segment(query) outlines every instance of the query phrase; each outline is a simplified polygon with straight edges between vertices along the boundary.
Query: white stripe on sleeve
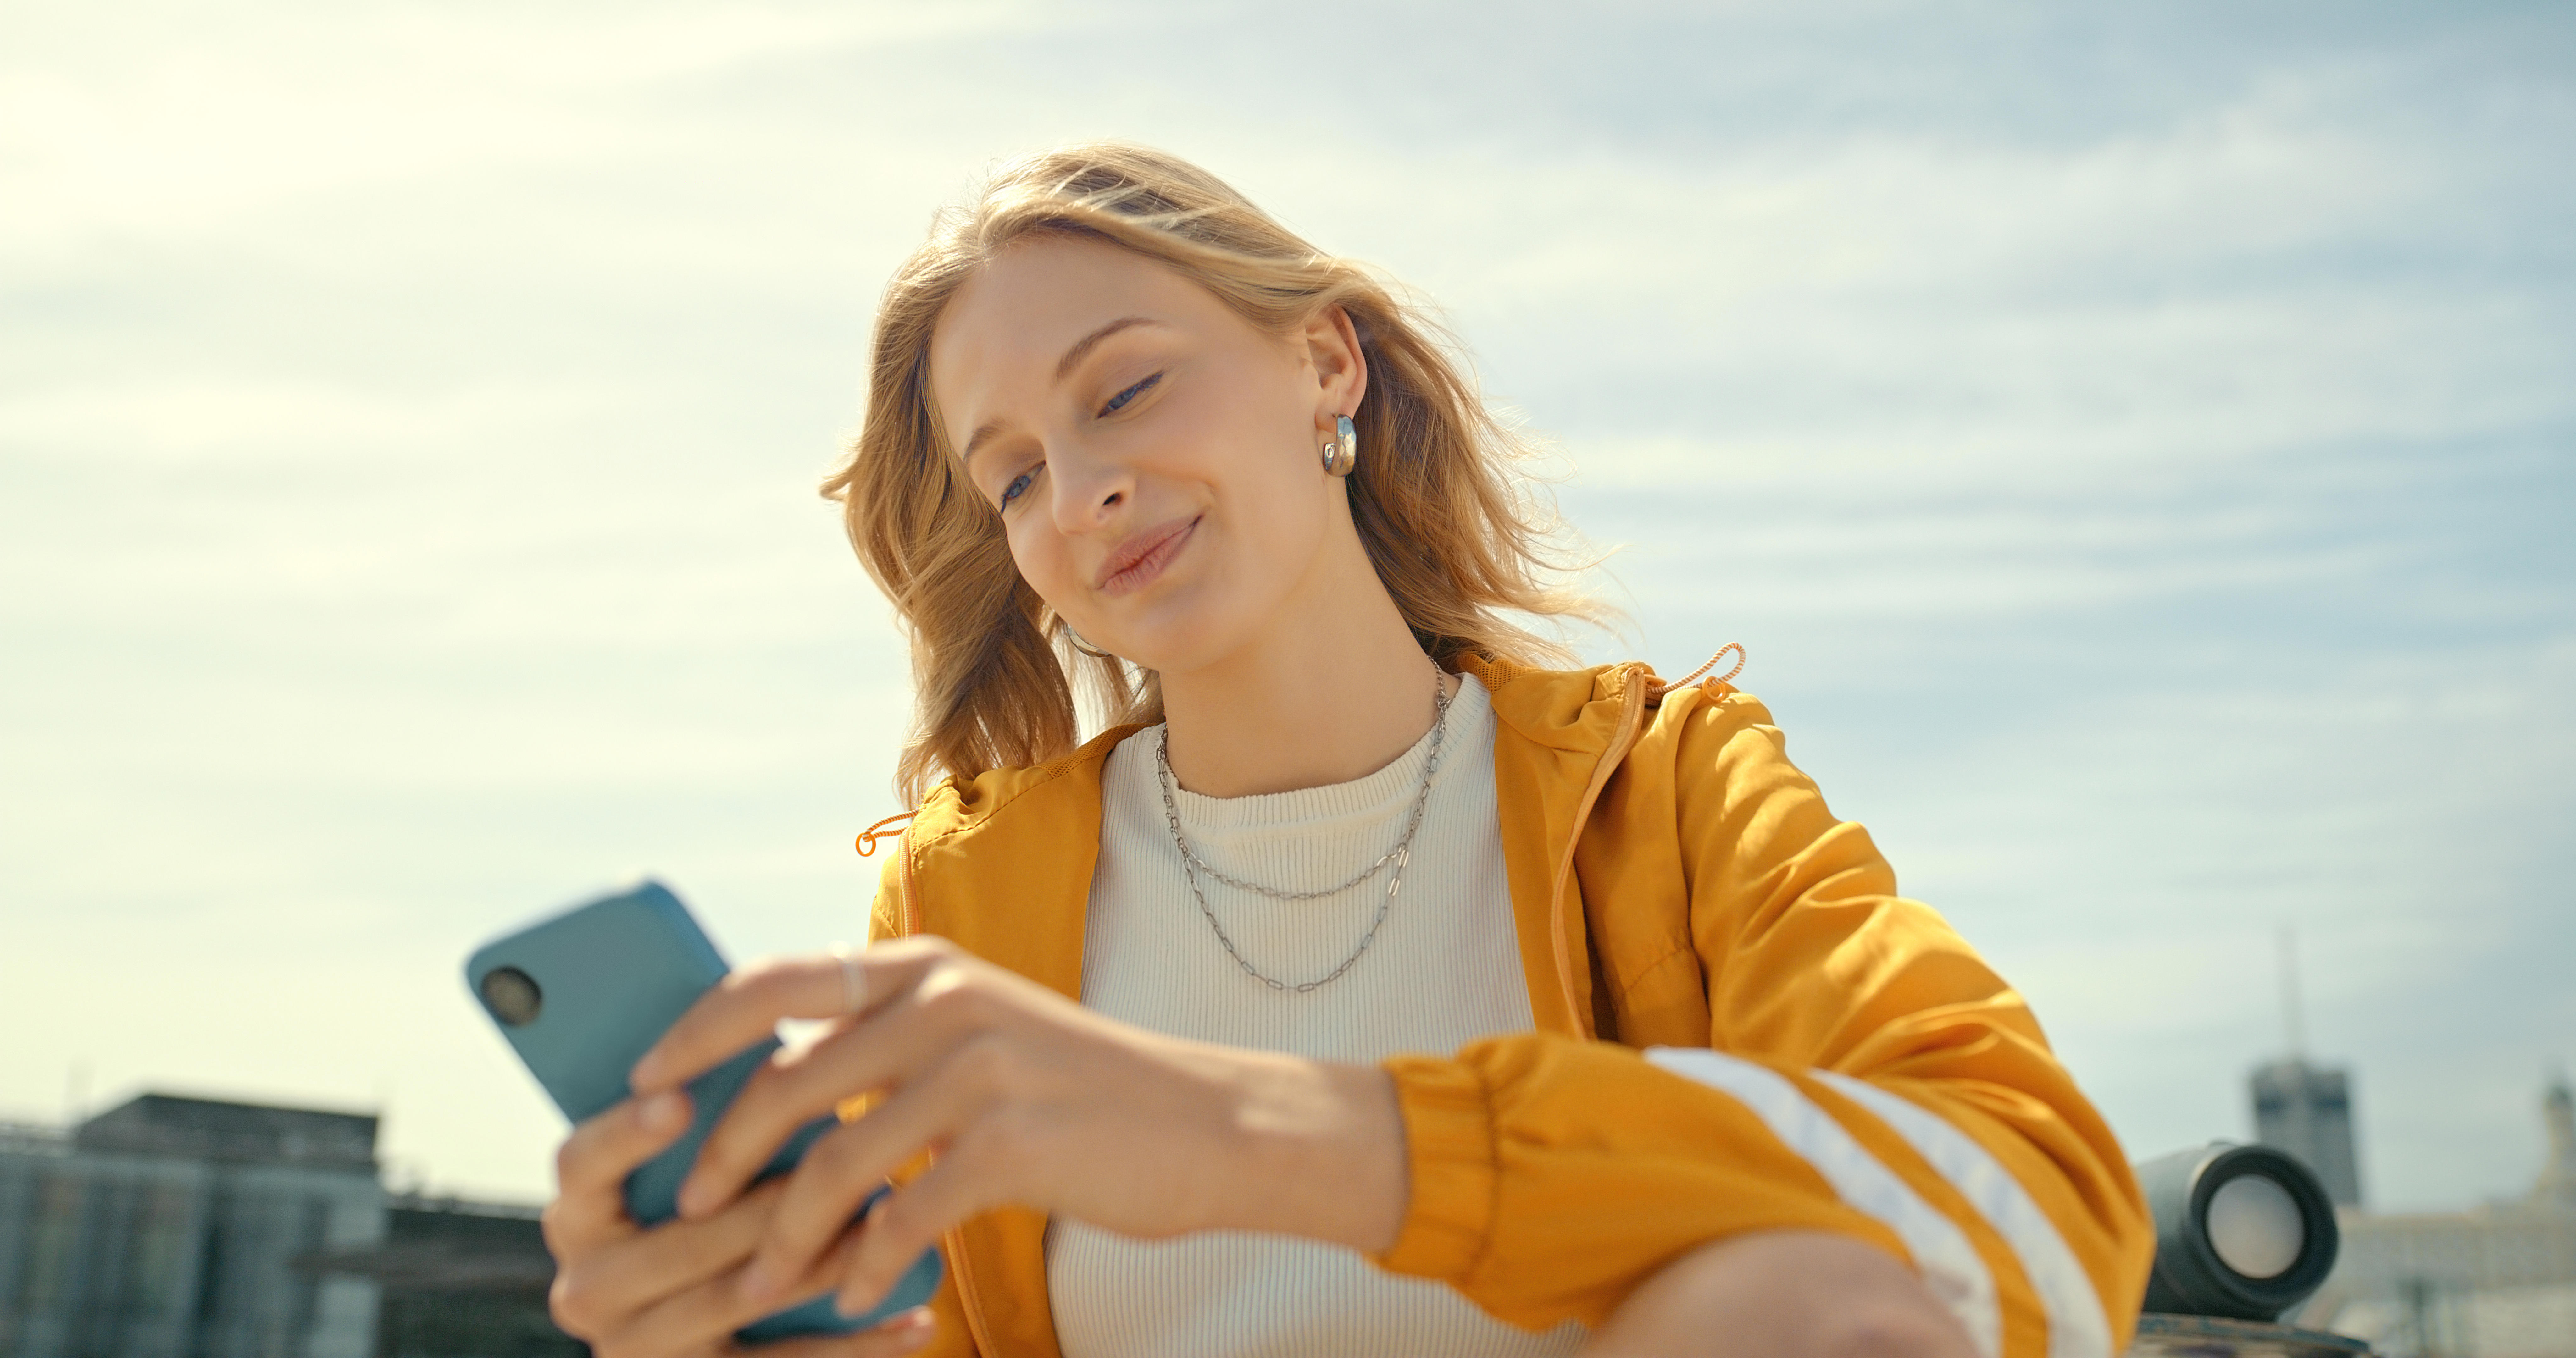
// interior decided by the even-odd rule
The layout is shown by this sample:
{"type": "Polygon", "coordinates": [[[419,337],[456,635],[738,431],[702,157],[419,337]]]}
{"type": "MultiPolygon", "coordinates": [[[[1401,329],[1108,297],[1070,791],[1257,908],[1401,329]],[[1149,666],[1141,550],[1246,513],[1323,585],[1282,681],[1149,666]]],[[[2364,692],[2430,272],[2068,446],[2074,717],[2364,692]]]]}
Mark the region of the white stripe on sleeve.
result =
{"type": "Polygon", "coordinates": [[[2106,1311],[2090,1278],[2060,1232],[2019,1181],[1981,1145],[1947,1120],[1896,1094],[1843,1074],[1819,1071],[1814,1076],[1886,1122],[1975,1206],[2009,1245],[2042,1300],[2048,1324],[2049,1358],[2112,1358],[2112,1335],[2106,1311]]]}
{"type": "Polygon", "coordinates": [[[1847,1204],[1889,1227],[1906,1246],[1931,1292],[1965,1328],[1980,1353],[1998,1358],[2001,1346],[2001,1323],[1994,1279],[1962,1230],[1859,1144],[1839,1122],[1783,1076],[1763,1066],[1708,1049],[1655,1047],[1643,1053],[1651,1063],[1729,1094],[1760,1118],[1773,1134],[1815,1168],[1847,1204]]]}

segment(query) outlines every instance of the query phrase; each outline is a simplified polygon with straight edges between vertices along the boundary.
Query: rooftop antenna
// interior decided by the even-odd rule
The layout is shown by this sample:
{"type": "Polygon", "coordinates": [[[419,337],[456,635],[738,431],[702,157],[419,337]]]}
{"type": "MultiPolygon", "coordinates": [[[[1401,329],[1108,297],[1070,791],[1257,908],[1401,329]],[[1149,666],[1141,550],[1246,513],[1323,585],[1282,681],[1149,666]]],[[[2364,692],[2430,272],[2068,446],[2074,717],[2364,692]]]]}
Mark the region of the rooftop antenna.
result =
{"type": "Polygon", "coordinates": [[[2288,1057],[2294,1061],[2305,1062],[2305,1035],[2299,984],[2295,924],[2285,922],[2279,930],[2279,953],[2282,999],[2288,1057]]]}

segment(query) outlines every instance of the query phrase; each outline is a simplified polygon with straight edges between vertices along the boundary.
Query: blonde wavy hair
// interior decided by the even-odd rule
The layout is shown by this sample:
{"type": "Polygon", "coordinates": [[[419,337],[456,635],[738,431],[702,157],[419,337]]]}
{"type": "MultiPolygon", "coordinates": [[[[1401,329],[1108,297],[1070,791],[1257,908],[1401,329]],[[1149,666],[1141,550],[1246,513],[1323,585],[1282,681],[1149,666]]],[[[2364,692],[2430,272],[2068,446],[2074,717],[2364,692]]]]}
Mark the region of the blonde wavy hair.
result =
{"type": "Polygon", "coordinates": [[[913,805],[938,778],[1034,764],[1070,751],[1077,744],[1076,675],[1092,685],[1113,723],[1160,719],[1156,676],[1075,648],[1069,632],[1015,569],[999,514],[969,481],[937,418],[928,372],[933,331],[947,301],[970,276],[1013,243],[1044,234],[1080,235],[1137,252],[1198,283],[1258,328],[1285,336],[1327,307],[1340,307],[1353,322],[1368,368],[1369,388],[1354,418],[1363,454],[1347,482],[1353,517],[1373,567],[1428,656],[1449,667],[1462,652],[1527,664],[1570,663],[1569,650],[1510,618],[1599,620],[1601,608],[1560,582],[1572,568],[1552,505],[1520,471],[1533,446],[1488,410],[1447,332],[1362,264],[1318,251],[1212,175],[1174,156],[1134,145],[1103,143],[1062,147],[1002,166],[968,205],[941,212],[926,243],[891,278],[876,319],[865,420],[846,458],[822,486],[842,506],[850,542],[911,633],[916,719],[897,769],[897,794],[913,805]]]}

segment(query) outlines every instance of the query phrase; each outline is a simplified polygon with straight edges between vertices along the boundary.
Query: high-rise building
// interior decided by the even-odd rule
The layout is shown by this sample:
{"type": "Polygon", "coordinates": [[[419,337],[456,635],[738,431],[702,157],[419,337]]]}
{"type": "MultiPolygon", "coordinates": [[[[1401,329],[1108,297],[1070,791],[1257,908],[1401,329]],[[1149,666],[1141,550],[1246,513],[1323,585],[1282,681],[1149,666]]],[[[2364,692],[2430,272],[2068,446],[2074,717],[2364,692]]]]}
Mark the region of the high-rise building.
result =
{"type": "Polygon", "coordinates": [[[2333,1203],[2340,1208],[2358,1209],[2363,1202],[2354,1141],[2350,1072],[2311,1063],[2306,1056],[2306,1025],[2301,1001],[2295,931],[2285,925],[2280,936],[2279,962],[2286,1056],[2256,1068],[2248,1079],[2257,1142],[2291,1153],[2315,1172],[2333,1203]]]}
{"type": "Polygon", "coordinates": [[[2323,1067],[2294,1056],[2258,1067],[2249,1079],[2257,1141],[2294,1154],[2316,1173],[2335,1205],[2358,1209],[2362,1200],[2353,1133],[2349,1073],[2342,1069],[2323,1067]]]}
{"type": "Polygon", "coordinates": [[[544,1298],[553,1273],[534,1210],[386,1195],[377,1178],[375,1116],[146,1094],[71,1128],[0,1127],[0,1358],[574,1358],[586,1350],[550,1325],[544,1298]]]}
{"type": "Polygon", "coordinates": [[[296,1266],[311,1251],[369,1243],[383,1232],[384,1204],[375,1169],[375,1117],[146,1094],[62,1133],[22,1127],[0,1136],[0,1354],[31,1358],[370,1358],[375,1320],[376,1289],[361,1280],[319,1277],[296,1266]]]}
{"type": "Polygon", "coordinates": [[[2548,1085],[2543,1102],[2548,1157],[2533,1193],[2534,1202],[2576,1212],[2576,1090],[2572,1090],[2563,1071],[2548,1085]]]}

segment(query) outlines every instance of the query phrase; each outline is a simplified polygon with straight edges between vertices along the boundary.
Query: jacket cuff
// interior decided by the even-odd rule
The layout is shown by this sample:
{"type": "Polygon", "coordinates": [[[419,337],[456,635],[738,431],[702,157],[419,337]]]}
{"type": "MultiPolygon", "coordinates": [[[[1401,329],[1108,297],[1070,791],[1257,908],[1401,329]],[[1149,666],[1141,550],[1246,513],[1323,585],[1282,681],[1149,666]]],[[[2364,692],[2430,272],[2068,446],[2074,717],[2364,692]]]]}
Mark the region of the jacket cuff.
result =
{"type": "Polygon", "coordinates": [[[1497,1170],[1493,1120],[1481,1079],[1472,1069],[1453,1059],[1398,1055],[1382,1063],[1395,1082],[1406,1137],[1409,1193],[1405,1216],[1396,1241],[1374,1257],[1389,1272],[1456,1283],[1464,1281],[1486,1251],[1494,1219],[1497,1170]]]}

